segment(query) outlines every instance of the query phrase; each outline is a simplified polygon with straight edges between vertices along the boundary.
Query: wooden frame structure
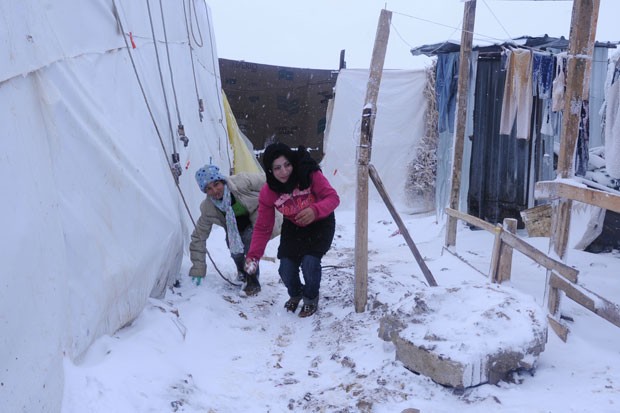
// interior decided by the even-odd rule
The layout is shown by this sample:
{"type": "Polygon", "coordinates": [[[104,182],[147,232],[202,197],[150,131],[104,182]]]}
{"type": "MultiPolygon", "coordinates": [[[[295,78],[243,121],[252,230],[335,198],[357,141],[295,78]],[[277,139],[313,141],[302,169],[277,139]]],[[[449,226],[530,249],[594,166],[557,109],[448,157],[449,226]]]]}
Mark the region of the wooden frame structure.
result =
{"type": "Polygon", "coordinates": [[[376,113],[376,106],[389,35],[392,12],[383,8],[380,14],[372,57],[364,107],[363,106],[360,139],[357,154],[357,189],[355,213],[356,220],[355,245],[355,276],[354,303],[356,312],[364,312],[367,302],[368,278],[368,187],[369,175],[400,230],[430,286],[437,286],[435,279],[424,261],[408,231],[393,205],[374,166],[370,164],[373,132],[376,113]]]}
{"type": "Polygon", "coordinates": [[[512,251],[515,249],[547,269],[549,274],[547,283],[550,291],[554,292],[547,295],[547,305],[549,313],[547,318],[550,325],[554,331],[563,341],[567,340],[569,331],[567,327],[558,320],[559,311],[558,302],[555,297],[561,291],[570,299],[618,327],[620,327],[620,306],[580,285],[578,281],[579,271],[559,261],[549,257],[548,255],[527,243],[514,234],[512,230],[515,223],[510,224],[510,219],[505,220],[503,226],[491,224],[476,217],[448,208],[445,212],[455,219],[463,220],[469,224],[493,233],[495,237],[488,278],[493,282],[500,283],[511,279],[512,257],[512,251]]]}
{"type": "MultiPolygon", "coordinates": [[[[481,220],[458,211],[458,200],[462,155],[462,137],[459,128],[459,115],[465,112],[466,101],[460,97],[466,93],[466,72],[463,66],[465,62],[463,52],[471,48],[470,40],[465,34],[465,30],[473,30],[475,0],[466,3],[461,49],[461,65],[459,72],[457,111],[457,126],[455,137],[450,206],[446,211],[449,216],[445,244],[447,250],[456,244],[456,219],[460,219],[496,234],[489,276],[494,282],[501,282],[510,278],[510,266],[512,249],[517,249],[546,268],[549,287],[547,299],[550,325],[563,340],[567,339],[568,329],[560,320],[560,300],[563,293],[571,299],[616,325],[620,327],[620,307],[577,284],[577,273],[572,274],[563,263],[549,257],[513,235],[510,229],[514,223],[505,222],[503,226],[494,226],[481,220]]],[[[558,177],[567,181],[574,176],[574,159],[582,105],[589,99],[589,83],[600,0],[575,0],[573,4],[567,64],[566,86],[563,113],[560,152],[558,163],[558,177]]],[[[561,261],[565,261],[570,225],[572,204],[574,200],[620,212],[620,196],[611,193],[570,184],[566,181],[537,182],[534,196],[538,199],[552,199],[552,227],[550,245],[561,261]]]]}

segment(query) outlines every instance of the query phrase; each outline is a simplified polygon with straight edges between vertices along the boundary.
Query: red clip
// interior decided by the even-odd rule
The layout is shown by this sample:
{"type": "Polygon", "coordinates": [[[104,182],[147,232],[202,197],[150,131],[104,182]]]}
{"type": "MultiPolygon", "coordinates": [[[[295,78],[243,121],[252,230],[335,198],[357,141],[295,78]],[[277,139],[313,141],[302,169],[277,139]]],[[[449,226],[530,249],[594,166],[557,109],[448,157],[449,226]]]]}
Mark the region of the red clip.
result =
{"type": "Polygon", "coordinates": [[[135,50],[137,46],[136,45],[133,39],[133,37],[132,32],[129,32],[129,35],[133,50],[134,48],[135,50]]]}
{"type": "Polygon", "coordinates": [[[188,170],[190,165],[190,161],[189,159],[186,163],[185,168],[187,170],[188,170]]]}

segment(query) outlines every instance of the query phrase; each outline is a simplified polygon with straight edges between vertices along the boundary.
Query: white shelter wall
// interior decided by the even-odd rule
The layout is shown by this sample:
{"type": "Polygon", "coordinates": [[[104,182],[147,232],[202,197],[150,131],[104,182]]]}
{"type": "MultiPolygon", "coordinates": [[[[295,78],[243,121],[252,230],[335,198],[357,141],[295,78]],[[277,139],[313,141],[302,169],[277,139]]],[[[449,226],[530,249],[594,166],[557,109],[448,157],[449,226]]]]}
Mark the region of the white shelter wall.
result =
{"type": "MultiPolygon", "coordinates": [[[[407,179],[407,168],[415,156],[417,148],[424,133],[424,115],[426,108],[426,101],[423,95],[426,79],[425,70],[385,70],[382,75],[377,102],[377,111],[373,134],[371,162],[377,170],[393,202],[400,207],[406,207],[407,203],[406,183],[407,179]]],[[[352,69],[345,69],[340,71],[336,85],[335,99],[328,127],[325,134],[325,155],[321,164],[323,171],[339,194],[341,199],[341,205],[348,207],[355,205],[357,186],[357,149],[359,142],[361,120],[369,74],[368,70],[352,69]]],[[[373,184],[370,184],[369,199],[374,200],[381,199],[373,184]]]]}
{"type": "Polygon", "coordinates": [[[76,362],[92,342],[102,335],[111,334],[136,317],[150,296],[161,296],[178,275],[193,226],[187,210],[197,219],[203,194],[198,188],[193,175],[200,166],[213,161],[225,171],[232,166],[232,152],[228,143],[220,86],[218,60],[206,3],[195,2],[194,32],[202,47],[193,40],[191,55],[183,3],[163,0],[168,46],[166,51],[159,2],[150,2],[157,42],[153,42],[146,3],[116,0],[125,31],[131,31],[136,47],[130,49],[137,69],[137,77],[109,1],[74,2],[62,0],[43,2],[27,0],[20,2],[1,2],[0,10],[7,25],[0,25],[0,42],[9,47],[0,49],[0,65],[0,115],[5,147],[0,153],[0,188],[7,201],[0,204],[0,215],[5,233],[0,242],[1,281],[0,306],[0,405],[7,411],[61,411],[64,357],[76,362]],[[173,150],[178,151],[182,171],[177,188],[169,167],[173,150]],[[180,116],[190,143],[186,148],[176,134],[180,116]],[[198,97],[204,101],[203,119],[198,115],[198,97]],[[154,45],[158,44],[159,66],[154,45]]]}
{"type": "Polygon", "coordinates": [[[0,105],[10,102],[9,110],[0,110],[4,147],[0,154],[0,189],[3,201],[0,205],[0,218],[3,234],[0,238],[0,367],[0,405],[3,411],[58,411],[62,398],[62,372],[63,342],[68,326],[68,309],[64,304],[68,299],[67,264],[63,231],[60,215],[59,195],[52,170],[47,133],[36,108],[38,97],[31,77],[21,77],[0,85],[0,105]],[[26,112],[20,110],[26,107],[31,109],[26,112]]]}

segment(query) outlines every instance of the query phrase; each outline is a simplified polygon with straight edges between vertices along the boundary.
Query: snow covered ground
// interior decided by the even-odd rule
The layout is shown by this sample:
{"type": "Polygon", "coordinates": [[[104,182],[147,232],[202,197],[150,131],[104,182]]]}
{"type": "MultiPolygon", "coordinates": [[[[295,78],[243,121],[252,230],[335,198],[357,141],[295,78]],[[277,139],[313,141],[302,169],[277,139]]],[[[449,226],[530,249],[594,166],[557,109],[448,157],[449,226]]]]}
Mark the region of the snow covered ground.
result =
{"type": "MultiPolygon", "coordinates": [[[[460,391],[440,386],[426,377],[409,372],[395,358],[395,346],[380,339],[377,333],[380,318],[395,308],[404,297],[426,287],[422,273],[384,205],[372,204],[369,213],[369,282],[368,309],[363,313],[354,312],[354,211],[337,209],[337,230],[333,248],[325,258],[319,312],[306,320],[285,312],[286,291],[277,274],[277,262],[261,261],[262,292],[254,298],[240,297],[237,288],[222,280],[210,265],[207,279],[199,288],[190,283],[187,274],[188,263],[184,262],[181,287],[169,290],[164,300],[151,300],[138,319],[115,334],[98,339],[79,363],[65,362],[66,377],[63,413],[103,412],[275,412],[298,411],[331,412],[400,412],[408,407],[427,412],[620,412],[620,329],[565,299],[562,312],[574,319],[567,344],[561,341],[550,329],[546,348],[534,372],[514,374],[514,382],[486,385],[460,391]]],[[[442,253],[443,233],[434,216],[402,216],[439,286],[460,285],[464,282],[484,282],[489,265],[492,236],[485,231],[473,231],[460,224],[456,250],[471,266],[447,252],[442,253]]],[[[567,262],[580,270],[580,282],[612,301],[620,302],[620,253],[616,252],[597,255],[571,250],[567,262]]],[[[511,287],[529,294],[542,305],[546,271],[519,253],[514,254],[511,287]]],[[[232,279],[235,270],[223,243],[223,231],[215,231],[207,244],[219,268],[232,279]]],[[[548,238],[534,238],[527,241],[547,252],[548,238]]],[[[267,255],[275,257],[276,239],[268,245],[267,255]]],[[[471,302],[479,298],[472,293],[471,302]]]]}

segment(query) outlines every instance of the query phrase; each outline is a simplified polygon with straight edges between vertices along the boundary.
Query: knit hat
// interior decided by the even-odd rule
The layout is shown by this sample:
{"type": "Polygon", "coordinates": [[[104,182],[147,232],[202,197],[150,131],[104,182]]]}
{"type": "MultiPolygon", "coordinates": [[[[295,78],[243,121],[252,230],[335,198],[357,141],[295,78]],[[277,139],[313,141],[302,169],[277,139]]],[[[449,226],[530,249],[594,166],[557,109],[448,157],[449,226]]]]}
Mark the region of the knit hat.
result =
{"type": "Polygon", "coordinates": [[[225,181],[225,177],[220,173],[219,167],[209,164],[201,168],[196,172],[195,177],[198,185],[201,191],[205,192],[207,185],[215,181],[225,181]]]}

